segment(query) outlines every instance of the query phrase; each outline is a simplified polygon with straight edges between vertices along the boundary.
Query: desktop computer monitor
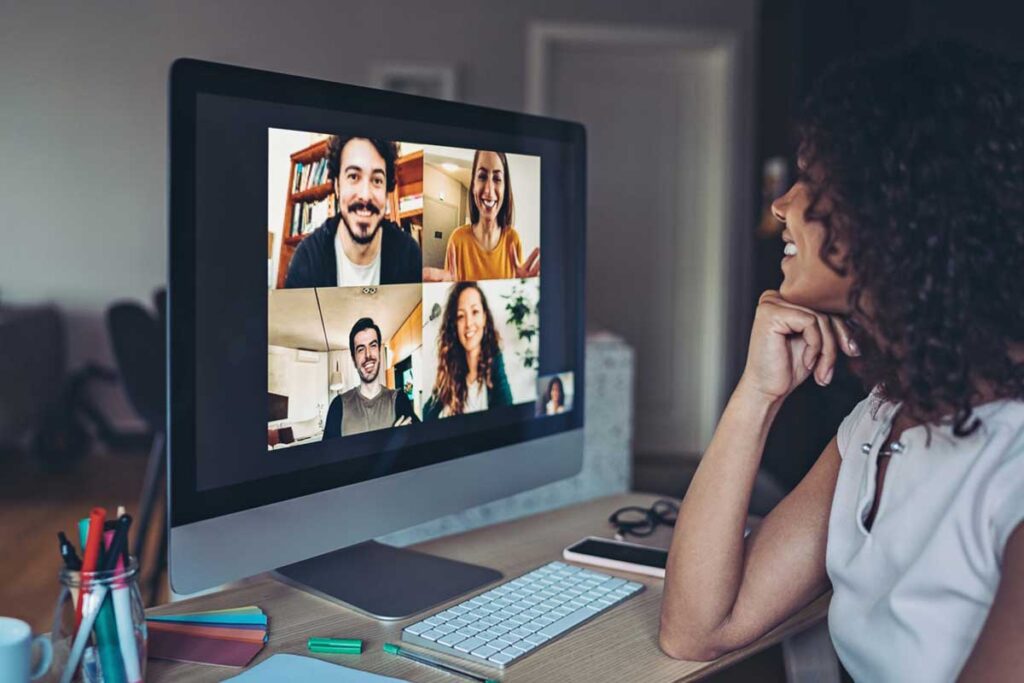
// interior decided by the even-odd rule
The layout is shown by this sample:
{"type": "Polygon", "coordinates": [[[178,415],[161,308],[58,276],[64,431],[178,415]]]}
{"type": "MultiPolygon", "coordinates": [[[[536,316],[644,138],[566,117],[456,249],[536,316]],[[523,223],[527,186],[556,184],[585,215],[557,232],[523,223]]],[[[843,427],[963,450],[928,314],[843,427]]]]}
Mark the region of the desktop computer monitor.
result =
{"type": "Polygon", "coordinates": [[[581,469],[584,381],[585,136],[579,124],[413,96],[191,60],[178,60],[170,75],[169,373],[168,398],[170,580],[175,591],[189,593],[268,570],[381,617],[400,618],[497,578],[497,572],[383,546],[373,538],[572,475],[581,469]]]}

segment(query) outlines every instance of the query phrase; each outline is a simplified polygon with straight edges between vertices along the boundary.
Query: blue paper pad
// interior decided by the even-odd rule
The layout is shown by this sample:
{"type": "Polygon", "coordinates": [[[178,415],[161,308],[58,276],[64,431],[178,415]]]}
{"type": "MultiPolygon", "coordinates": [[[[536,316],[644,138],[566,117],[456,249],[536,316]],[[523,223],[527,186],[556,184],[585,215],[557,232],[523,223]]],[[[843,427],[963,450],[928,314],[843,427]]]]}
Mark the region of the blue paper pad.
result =
{"type": "Polygon", "coordinates": [[[346,667],[309,657],[289,654],[277,654],[235,677],[228,679],[240,683],[408,683],[402,679],[397,679],[346,667]]]}

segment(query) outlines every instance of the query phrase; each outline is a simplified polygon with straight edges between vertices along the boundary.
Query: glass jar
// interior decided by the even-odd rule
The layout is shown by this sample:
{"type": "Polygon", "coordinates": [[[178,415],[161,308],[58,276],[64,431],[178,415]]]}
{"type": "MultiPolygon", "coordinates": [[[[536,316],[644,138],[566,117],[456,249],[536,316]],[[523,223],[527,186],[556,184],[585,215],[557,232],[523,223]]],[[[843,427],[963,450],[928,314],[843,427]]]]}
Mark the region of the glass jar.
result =
{"type": "Polygon", "coordinates": [[[63,683],[72,681],[88,683],[137,683],[145,679],[147,632],[144,609],[138,586],[138,563],[131,557],[127,567],[110,571],[82,572],[63,569],[60,575],[61,591],[56,605],[51,636],[55,678],[63,683]],[[83,596],[81,615],[82,628],[76,628],[79,595],[83,596]]]}

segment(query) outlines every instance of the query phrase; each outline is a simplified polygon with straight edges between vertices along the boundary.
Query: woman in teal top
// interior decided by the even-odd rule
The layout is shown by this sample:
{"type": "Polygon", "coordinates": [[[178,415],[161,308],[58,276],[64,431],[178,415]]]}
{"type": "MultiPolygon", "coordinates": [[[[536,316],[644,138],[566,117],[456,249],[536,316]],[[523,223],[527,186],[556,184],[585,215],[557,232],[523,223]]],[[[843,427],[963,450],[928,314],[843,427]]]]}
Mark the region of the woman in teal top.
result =
{"type": "Polygon", "coordinates": [[[434,389],[424,408],[425,421],[513,404],[511,390],[507,379],[500,347],[501,341],[485,296],[477,282],[457,282],[450,291],[443,314],[438,342],[438,369],[434,389]]]}

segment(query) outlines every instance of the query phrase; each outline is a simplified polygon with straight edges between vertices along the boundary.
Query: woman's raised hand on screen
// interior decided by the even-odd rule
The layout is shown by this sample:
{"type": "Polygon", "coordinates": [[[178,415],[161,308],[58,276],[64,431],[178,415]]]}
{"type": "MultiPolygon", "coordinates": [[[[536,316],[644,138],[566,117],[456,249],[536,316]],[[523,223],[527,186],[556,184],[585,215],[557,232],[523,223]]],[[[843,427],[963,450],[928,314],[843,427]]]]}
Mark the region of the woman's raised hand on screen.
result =
{"type": "Polygon", "coordinates": [[[540,251],[538,247],[533,250],[525,262],[520,262],[520,255],[518,245],[514,242],[510,242],[509,247],[509,255],[513,271],[516,278],[526,278],[538,276],[540,272],[540,251]]]}

